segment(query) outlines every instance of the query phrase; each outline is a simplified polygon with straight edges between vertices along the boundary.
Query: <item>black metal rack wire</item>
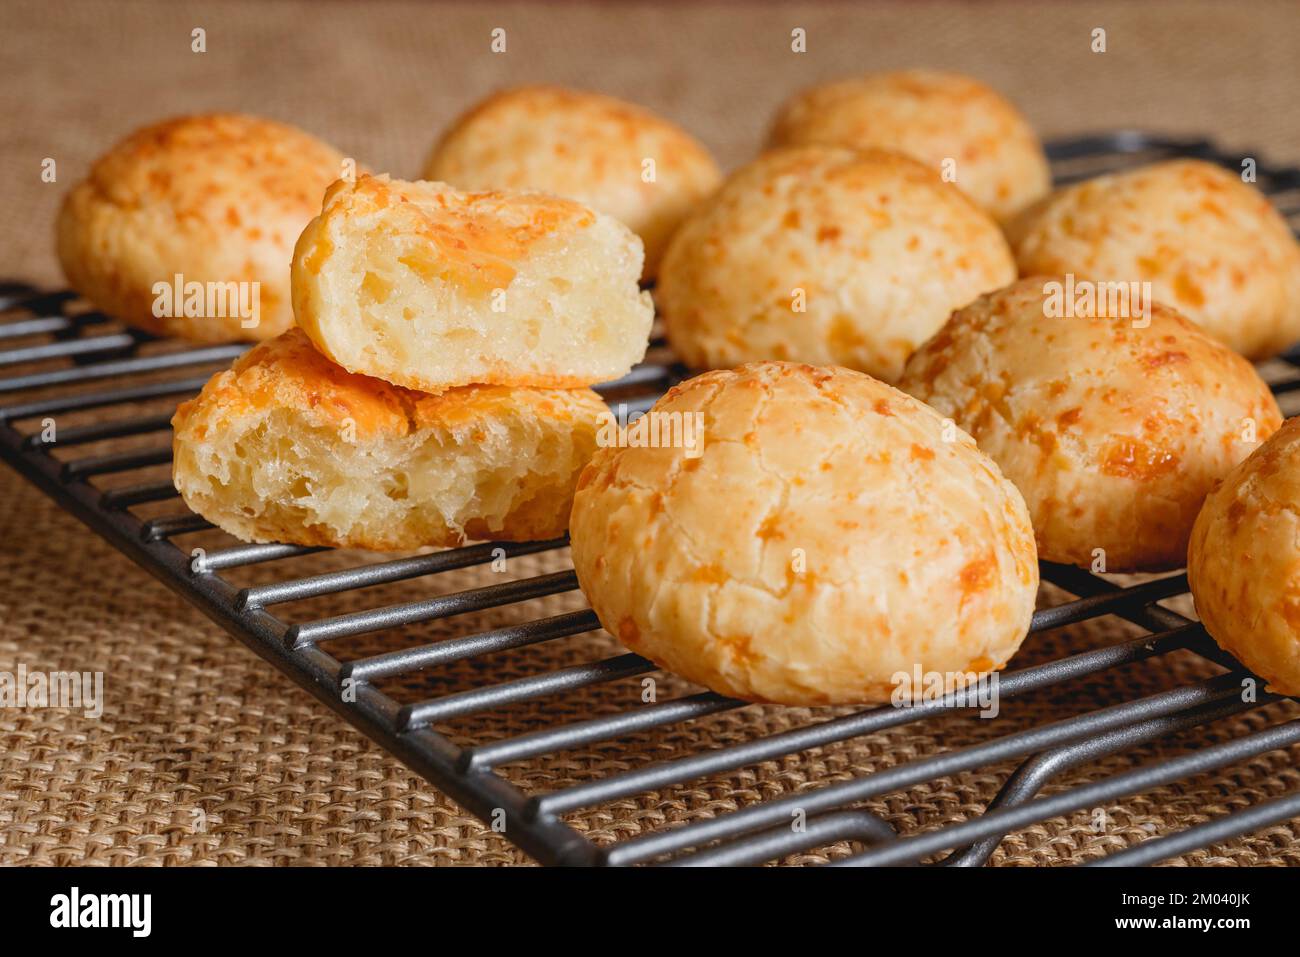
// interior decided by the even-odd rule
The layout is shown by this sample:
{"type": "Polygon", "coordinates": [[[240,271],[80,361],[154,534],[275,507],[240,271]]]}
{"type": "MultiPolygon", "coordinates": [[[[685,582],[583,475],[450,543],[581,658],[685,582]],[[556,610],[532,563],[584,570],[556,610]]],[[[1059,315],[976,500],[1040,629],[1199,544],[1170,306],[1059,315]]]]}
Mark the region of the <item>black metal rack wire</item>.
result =
{"type": "MultiPolygon", "coordinates": [[[[269,610],[278,604],[396,582],[436,576],[510,556],[560,549],[566,543],[480,544],[240,588],[224,573],[321,550],[279,544],[235,545],[193,555],[175,540],[213,527],[184,508],[147,519],[134,510],[178,498],[168,480],[100,487],[94,480],[170,463],[169,412],[141,414],[132,407],[147,400],[178,400],[199,391],[214,364],[225,364],[245,347],[168,348],[142,332],[106,330],[107,316],[78,310],[75,294],[0,286],[0,341],[26,343],[0,352],[0,369],[21,367],[0,381],[0,456],[52,498],[367,735],[485,821],[505,819],[507,836],[540,862],[559,864],[758,864],[846,840],[863,848],[835,864],[857,866],[930,862],[954,866],[983,865],[1004,836],[1021,828],[1224,767],[1300,741],[1300,720],[1293,720],[1040,798],[1042,788],[1068,769],[1277,701],[1269,694],[1243,701],[1241,666],[1221,652],[1196,623],[1157,603],[1187,591],[1183,574],[1125,587],[1078,569],[1043,564],[1043,577],[1076,598],[1035,613],[1034,633],[1110,614],[1142,627],[1141,637],[1005,672],[999,690],[1004,699],[1188,649],[1227,669],[1227,673],[839,781],[606,845],[595,844],[562,819],[567,813],[950,713],[950,701],[866,710],[625,770],[547,793],[528,793],[498,773],[503,764],[553,755],[745,706],[707,691],[482,743],[459,745],[432,728],[439,722],[654,672],[652,663],[628,653],[402,705],[375,684],[384,679],[599,630],[594,613],[581,610],[345,661],[328,651],[328,642],[572,591],[577,577],[567,570],[291,624],[269,610]],[[973,819],[905,835],[859,805],[867,799],[1009,760],[1020,762],[996,798],[973,819]],[[150,447],[68,458],[53,455],[81,445],[156,434],[161,441],[150,447]],[[93,422],[59,429],[53,441],[41,427],[47,418],[89,410],[105,413],[93,422]],[[789,827],[796,811],[808,820],[802,830],[789,827]]],[[[1124,132],[1071,139],[1049,147],[1058,184],[1164,157],[1194,156],[1240,170],[1243,157],[1222,152],[1209,142],[1124,132]]],[[[1299,792],[1226,814],[1180,832],[1156,836],[1093,863],[1104,865],[1153,863],[1300,816],[1299,792]]],[[[681,373],[669,360],[646,363],[601,391],[643,410],[681,373]]],[[[1300,218],[1300,169],[1256,165],[1258,182],[1293,224],[1300,218]]],[[[1278,393],[1300,390],[1300,375],[1274,385],[1278,393]]],[[[1282,359],[1300,368],[1300,352],[1282,359]]]]}

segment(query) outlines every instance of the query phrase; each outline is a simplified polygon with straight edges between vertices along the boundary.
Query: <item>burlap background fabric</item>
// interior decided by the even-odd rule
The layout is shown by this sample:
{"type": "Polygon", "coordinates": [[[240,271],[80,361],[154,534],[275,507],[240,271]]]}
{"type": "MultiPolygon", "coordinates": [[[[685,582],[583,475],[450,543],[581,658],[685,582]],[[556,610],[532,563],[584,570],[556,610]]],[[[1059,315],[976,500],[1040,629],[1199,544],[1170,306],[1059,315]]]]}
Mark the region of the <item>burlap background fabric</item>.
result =
{"type": "MultiPolygon", "coordinates": [[[[440,127],[462,108],[500,84],[543,80],[601,89],[660,109],[702,137],[729,167],[753,154],[777,101],[799,86],[849,72],[928,64],[970,72],[1011,93],[1046,136],[1127,126],[1212,136],[1234,148],[1300,164],[1294,81],[1300,58],[1300,7],[1290,2],[1248,4],[920,3],[784,6],[766,3],[514,6],[333,2],[113,3],[10,0],[0,41],[0,210],[0,274],[48,286],[60,281],[49,246],[58,197],[97,153],[134,126],[168,114],[211,109],[243,109],[298,123],[377,169],[413,176],[440,127]],[[489,53],[489,30],[507,29],[507,54],[489,53]],[[1108,53],[1089,52],[1090,30],[1107,29],[1108,53]],[[808,31],[808,53],[790,53],[790,30],[808,31]],[[44,157],[58,160],[58,184],[40,182],[44,157]],[[206,29],[207,53],[190,52],[191,30],[206,29]]],[[[0,670],[103,670],[108,703],[100,721],[55,708],[0,711],[0,862],[11,864],[492,864],[525,862],[525,856],[336,718],[8,470],[0,467],[0,670]]],[[[601,843],[696,819],[1217,673],[1185,652],[1074,683],[1061,691],[1008,701],[997,725],[955,715],[593,809],[567,819],[601,843]]],[[[1116,803],[1099,831],[1087,812],[1008,836],[992,861],[998,865],[1076,862],[1300,788],[1294,748],[1116,803]]],[[[825,717],[802,709],[752,708],[506,768],[507,776],[528,790],[545,790],[825,717]]],[[[610,637],[598,634],[494,656],[389,688],[406,700],[594,659],[617,651],[610,637]]],[[[1011,768],[1004,764],[864,804],[906,833],[978,814],[1011,768]]],[[[456,722],[445,730],[464,740],[488,740],[635,704],[640,686],[634,680],[456,722]]],[[[1297,710],[1288,703],[1142,748],[1066,775],[1051,788],[1105,775],[1266,725],[1297,710]]],[[[344,657],[578,607],[579,596],[569,595],[348,643],[344,657]]],[[[1300,864],[1298,821],[1182,858],[1181,864],[1300,864]]],[[[483,572],[471,571],[276,609],[292,621],[481,583],[483,572]]],[[[1016,665],[1118,640],[1133,629],[1110,619],[1030,639],[1016,665]]],[[[329,554],[246,570],[233,578],[247,582],[341,566],[358,556],[329,554]]],[[[514,575],[559,568],[564,557],[516,559],[514,575]]],[[[839,844],[791,860],[803,864],[849,853],[839,844]]]]}

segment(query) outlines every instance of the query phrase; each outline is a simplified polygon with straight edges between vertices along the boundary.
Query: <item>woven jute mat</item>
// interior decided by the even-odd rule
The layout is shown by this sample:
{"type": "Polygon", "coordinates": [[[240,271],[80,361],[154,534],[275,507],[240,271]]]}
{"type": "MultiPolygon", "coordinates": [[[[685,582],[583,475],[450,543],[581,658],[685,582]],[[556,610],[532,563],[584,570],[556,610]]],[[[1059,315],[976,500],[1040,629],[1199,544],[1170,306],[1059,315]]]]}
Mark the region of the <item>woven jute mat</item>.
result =
{"type": "MultiPolygon", "coordinates": [[[[135,125],[166,115],[206,109],[243,109],[298,123],[376,169],[413,176],[440,127],[470,102],[502,84],[542,80],[599,89],[646,103],[692,128],[731,167],[753,154],[776,103],[798,86],[856,71],[929,64],[972,73],[1011,93],[1047,136],[1124,127],[1202,134],[1280,162],[1300,162],[1300,127],[1291,111],[1295,64],[1300,61],[1300,9],[1293,4],[906,4],[793,6],[726,4],[504,6],[384,3],[75,3],[7,2],[0,88],[0,206],[10,214],[0,237],[0,275],[51,287],[60,281],[50,250],[51,222],[61,194],[99,151],[135,125]],[[507,54],[494,56],[487,45],[493,27],[507,30],[507,54]],[[794,27],[807,30],[808,54],[789,52],[794,27]],[[1107,30],[1107,53],[1089,51],[1091,30],[1107,30]],[[58,162],[58,183],[41,182],[41,161],[58,162]],[[196,28],[205,29],[207,53],[190,51],[196,28]]],[[[103,671],[103,716],[52,708],[0,709],[0,864],[525,864],[526,856],[372,744],[8,470],[0,467],[0,671],[103,671]]],[[[997,722],[957,714],[590,808],[565,819],[600,844],[697,820],[1211,676],[1220,669],[1181,651],[1004,703],[997,722]]],[[[1300,750],[1291,748],[1014,833],[1004,840],[991,863],[1014,866],[1076,863],[1300,789],[1300,750]]],[[[838,712],[755,706],[502,769],[516,785],[535,793],[806,724],[838,712]]],[[[412,700],[597,659],[620,651],[609,635],[592,634],[492,656],[384,687],[401,700],[412,700]]],[[[1004,763],[862,803],[905,834],[978,815],[1015,766],[1004,763]]],[[[635,679],[456,721],[440,729],[461,742],[483,742],[637,705],[642,687],[635,679]]],[[[1161,740],[1063,774],[1045,793],[1204,747],[1296,715],[1285,702],[1161,740]]],[[[352,641],[334,650],[345,658],[578,608],[582,597],[569,594],[352,641]]],[[[483,584],[490,572],[466,571],[276,608],[287,620],[301,620],[483,584]]],[[[1299,821],[1177,859],[1176,864],[1300,864],[1299,821]]],[[[1133,627],[1106,619],[1031,637],[1014,664],[1019,666],[1132,637],[1133,627]]],[[[363,556],[329,553],[240,571],[241,584],[343,567],[363,556]]],[[[566,566],[563,552],[511,560],[511,575],[538,574],[566,566]]],[[[852,852],[844,843],[786,860],[813,864],[852,852]]],[[[660,679],[661,698],[688,690],[672,678],[660,679]]]]}

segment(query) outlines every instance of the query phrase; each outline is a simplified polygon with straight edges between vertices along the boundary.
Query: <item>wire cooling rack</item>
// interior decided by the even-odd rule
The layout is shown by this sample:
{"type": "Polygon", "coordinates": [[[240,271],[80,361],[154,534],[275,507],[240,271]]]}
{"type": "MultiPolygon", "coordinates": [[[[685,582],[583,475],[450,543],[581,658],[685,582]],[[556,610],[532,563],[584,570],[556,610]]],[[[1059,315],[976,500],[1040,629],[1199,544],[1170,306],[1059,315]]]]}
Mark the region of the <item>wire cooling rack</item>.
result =
{"type": "MultiPolygon", "coordinates": [[[[1006,834],[1052,818],[1097,807],[1300,742],[1300,720],[1289,720],[1043,797],[1039,794],[1065,772],[1277,701],[1268,693],[1243,701],[1244,672],[1194,622],[1159,603],[1187,592],[1184,574],[1123,586],[1078,569],[1044,563],[1042,577],[1075,598],[1035,613],[1032,633],[1111,614],[1141,627],[1141,637],[1004,672],[999,686],[1002,699],[1051,689],[1076,679],[1113,680],[1120,667],[1191,650],[1226,671],[1059,720],[1014,730],[852,778],[835,780],[679,826],[652,828],[620,841],[598,845],[565,821],[566,814],[677,785],[953,713],[950,701],[862,710],[605,774],[548,792],[531,792],[509,781],[500,768],[521,761],[562,761],[564,752],[645,732],[666,733],[674,726],[746,705],[710,692],[684,695],[509,736],[457,743],[434,726],[456,718],[478,718],[520,702],[551,701],[656,671],[651,663],[631,653],[495,682],[486,668],[476,686],[405,704],[378,686],[386,680],[597,631],[595,614],[586,608],[428,643],[401,640],[404,627],[576,590],[572,569],[455,591],[441,586],[439,576],[512,557],[564,548],[566,542],[483,544],[409,557],[372,559],[334,571],[240,586],[230,579],[233,572],[322,550],[270,543],[194,550],[186,540],[213,527],[185,509],[160,468],[170,462],[170,408],[247,347],[229,345],[194,348],[128,330],[85,308],[71,292],[46,293],[13,284],[1,288],[0,456],[52,498],[429,781],[545,864],[758,864],[847,841],[855,850],[837,866],[919,863],[968,866],[985,863],[1006,834]],[[870,799],[1007,762],[1018,762],[995,799],[961,823],[904,834],[861,806],[870,799]],[[272,612],[277,605],[415,579],[427,584],[428,598],[290,623],[272,612]],[[351,637],[397,632],[397,647],[347,660],[331,652],[351,637]]],[[[1129,132],[1070,139],[1049,148],[1058,184],[1161,158],[1194,155],[1240,171],[1244,156],[1228,155],[1204,140],[1171,139],[1129,132]]],[[[1299,793],[1257,803],[1172,834],[1159,834],[1092,864],[1150,864],[1300,816],[1299,793]]],[[[657,340],[646,363],[600,392],[635,409],[646,409],[681,373],[657,340]]],[[[1259,165],[1257,181],[1293,224],[1300,218],[1300,169],[1259,165]]],[[[1300,390],[1300,355],[1293,353],[1272,364],[1278,394],[1300,390]]]]}

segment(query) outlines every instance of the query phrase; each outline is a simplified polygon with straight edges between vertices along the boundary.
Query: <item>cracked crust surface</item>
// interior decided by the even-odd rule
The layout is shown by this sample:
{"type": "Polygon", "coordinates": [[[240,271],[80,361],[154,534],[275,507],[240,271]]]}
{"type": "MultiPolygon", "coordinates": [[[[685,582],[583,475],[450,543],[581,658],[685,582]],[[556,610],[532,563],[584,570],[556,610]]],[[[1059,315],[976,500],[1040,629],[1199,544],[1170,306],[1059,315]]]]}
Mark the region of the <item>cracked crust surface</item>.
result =
{"type": "Polygon", "coordinates": [[[467,539],[540,540],[563,535],[577,474],[595,449],[597,431],[610,412],[601,398],[589,389],[560,390],[473,385],[430,396],[346,371],[319,354],[301,330],[294,329],[245,353],[230,370],[216,374],[197,397],[181,404],[174,417],[174,482],[191,509],[242,540],[390,550],[463,544],[467,539]]]}
{"type": "Polygon", "coordinates": [[[808,705],[887,701],[897,671],[985,672],[1005,665],[1029,628],[1038,581],[1033,535],[1021,496],[963,432],[945,432],[941,417],[912,398],[859,372],[767,361],[702,375],[672,389],[653,408],[659,416],[699,413],[703,416],[702,453],[695,458],[682,448],[602,448],[582,473],[571,519],[572,552],[580,583],[603,625],[627,646],[671,671],[721,693],[749,700],[808,705]]]}
{"type": "Polygon", "coordinates": [[[298,234],[317,211],[326,187],[340,175],[344,158],[337,151],[295,127],[238,114],[209,114],[175,118],[137,130],[102,156],[64,199],[57,225],[57,253],[70,284],[104,312],[147,331],[199,341],[259,340],[274,337],[294,324],[289,293],[289,259],[298,234]],[[239,316],[155,317],[155,282],[171,283],[177,273],[187,282],[259,282],[260,323],[244,329],[239,316]]]}
{"type": "Polygon", "coordinates": [[[1197,160],[1174,160],[1089,180],[1060,190],[1018,219],[1008,230],[1022,275],[1072,273],[1079,279],[1152,282],[1153,297],[1174,307],[1240,353],[1255,360],[1273,355],[1300,339],[1300,248],[1286,223],[1262,193],[1217,165],[1197,160]]]}
{"type": "Polygon", "coordinates": [[[1041,143],[1026,119],[999,92],[969,77],[940,71],[906,70],[843,80],[806,89],[785,102],[779,111],[769,138],[773,147],[818,144],[864,149],[893,149],[915,158],[938,175],[947,160],[955,161],[955,182],[969,197],[1003,224],[1048,193],[1051,183],[1049,168],[1041,143]]]}
{"type": "Polygon", "coordinates": [[[981,298],[955,314],[910,360],[899,386],[967,430],[1023,494],[1029,507],[1042,559],[1089,567],[1097,547],[1105,550],[1106,571],[1169,569],[1183,566],[1193,521],[1211,487],[1279,427],[1281,416],[1272,393],[1249,363],[1172,309],[1155,302],[1145,328],[1103,304],[1100,315],[1046,316],[1045,284],[1062,277],[1032,277],[981,298]]]}
{"type": "Polygon", "coordinates": [[[656,292],[669,339],[678,355],[693,368],[726,368],[748,361],[772,359],[849,367],[893,382],[910,353],[945,321],[952,310],[1016,278],[1012,255],[997,225],[952,185],[941,182],[928,168],[900,154],[816,146],[773,151],[741,169],[681,227],[668,248],[656,292]]]}
{"type": "Polygon", "coordinates": [[[1207,499],[1193,529],[1188,556],[1188,575],[1197,613],[1209,634],[1225,649],[1267,682],[1268,689],[1288,695],[1300,695],[1300,419],[1293,418],[1229,475],[1207,499]]]}
{"type": "Polygon", "coordinates": [[[573,199],[620,220],[642,238],[645,248],[644,277],[652,277],[672,232],[697,203],[712,192],[722,179],[719,168],[705,147],[679,127],[641,107],[607,96],[551,86],[525,86],[497,92],[468,110],[443,134],[426,164],[424,176],[470,190],[497,189],[537,190],[573,199]],[[654,160],[654,178],[647,182],[644,161],[654,160]]]}

